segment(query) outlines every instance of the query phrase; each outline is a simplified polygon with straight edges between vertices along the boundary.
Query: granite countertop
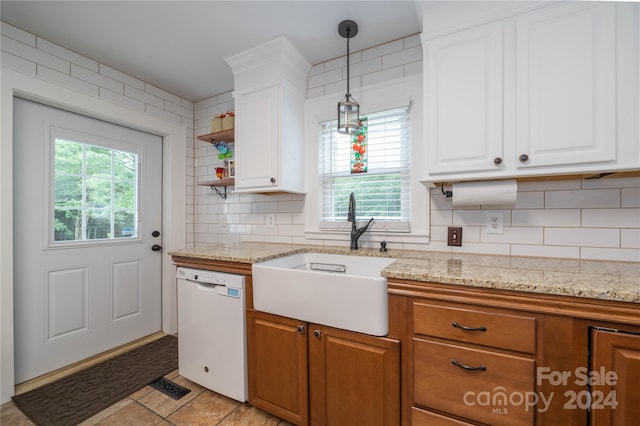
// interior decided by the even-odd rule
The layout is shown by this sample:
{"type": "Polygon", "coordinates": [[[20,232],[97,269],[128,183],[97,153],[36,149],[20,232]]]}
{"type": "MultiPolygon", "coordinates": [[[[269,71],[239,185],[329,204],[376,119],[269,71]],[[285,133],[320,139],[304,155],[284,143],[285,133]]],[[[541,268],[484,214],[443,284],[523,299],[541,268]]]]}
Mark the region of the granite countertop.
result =
{"type": "Polygon", "coordinates": [[[383,253],[373,249],[362,249],[354,252],[345,247],[336,247],[246,242],[232,245],[220,244],[203,246],[196,248],[170,251],[168,255],[184,257],[244,263],[254,263],[296,253],[311,251],[340,254],[393,257],[397,260],[381,271],[381,275],[390,279],[401,279],[484,288],[488,288],[626,302],[640,304],[640,262],[622,262],[524,257],[472,254],[457,254],[425,251],[393,250],[383,253]]]}

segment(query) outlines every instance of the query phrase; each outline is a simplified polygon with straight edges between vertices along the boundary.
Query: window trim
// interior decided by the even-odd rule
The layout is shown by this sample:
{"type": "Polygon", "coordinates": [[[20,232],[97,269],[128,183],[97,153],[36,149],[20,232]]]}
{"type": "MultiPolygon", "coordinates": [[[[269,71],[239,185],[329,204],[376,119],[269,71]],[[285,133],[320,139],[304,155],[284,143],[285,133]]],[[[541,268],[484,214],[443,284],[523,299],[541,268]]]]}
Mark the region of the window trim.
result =
{"type": "MultiPolygon", "coordinates": [[[[429,245],[430,226],[429,217],[430,192],[420,183],[420,168],[425,164],[422,131],[423,114],[422,97],[422,73],[403,78],[352,90],[353,96],[357,98],[361,105],[361,114],[410,105],[411,137],[411,160],[410,189],[411,203],[409,232],[385,232],[376,230],[374,221],[370,229],[360,239],[363,247],[375,247],[382,240],[393,243],[429,245]]],[[[320,122],[335,118],[336,93],[316,98],[307,99],[305,108],[306,150],[306,179],[307,193],[305,201],[305,235],[308,240],[327,240],[338,245],[348,245],[350,225],[345,218],[344,223],[338,222],[335,229],[322,229],[320,214],[320,197],[318,141],[320,122]]]]}

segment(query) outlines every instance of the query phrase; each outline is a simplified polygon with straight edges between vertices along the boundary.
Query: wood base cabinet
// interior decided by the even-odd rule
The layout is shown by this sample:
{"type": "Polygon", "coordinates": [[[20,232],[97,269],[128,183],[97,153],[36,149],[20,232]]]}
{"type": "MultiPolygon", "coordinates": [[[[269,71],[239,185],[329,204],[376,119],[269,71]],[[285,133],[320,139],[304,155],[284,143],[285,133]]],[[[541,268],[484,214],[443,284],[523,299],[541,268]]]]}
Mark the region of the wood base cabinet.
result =
{"type": "Polygon", "coordinates": [[[565,426],[640,425],[640,305],[635,303],[490,289],[403,280],[389,280],[390,302],[390,322],[403,347],[402,426],[481,425],[565,426]]]}
{"type": "Polygon", "coordinates": [[[247,350],[249,393],[249,401],[253,405],[297,425],[308,425],[308,368],[306,324],[304,322],[248,310],[247,315],[247,350]]]}
{"type": "Polygon", "coordinates": [[[422,410],[412,406],[411,417],[413,426],[473,426],[472,423],[468,423],[428,411],[422,410]]]}
{"type": "MultiPolygon", "coordinates": [[[[456,418],[493,425],[532,425],[534,421],[534,410],[518,399],[533,394],[535,383],[535,373],[536,327],[537,319],[533,316],[507,311],[467,305],[430,301],[426,299],[414,299],[412,306],[413,316],[413,386],[414,404],[429,409],[411,413],[413,418],[423,419],[431,417],[434,424],[458,424],[456,418]],[[438,416],[429,410],[433,410],[443,414],[438,416]]],[[[422,420],[416,424],[427,424],[427,420],[422,420]]]]}
{"type": "Polygon", "coordinates": [[[620,426],[640,423],[640,334],[630,334],[611,330],[593,329],[592,334],[592,360],[591,371],[594,372],[591,405],[591,426],[620,426]]]}
{"type": "Polygon", "coordinates": [[[249,389],[249,403],[297,425],[330,426],[394,426],[400,424],[400,343],[396,340],[371,336],[304,322],[248,309],[248,328],[247,333],[249,389]]]}

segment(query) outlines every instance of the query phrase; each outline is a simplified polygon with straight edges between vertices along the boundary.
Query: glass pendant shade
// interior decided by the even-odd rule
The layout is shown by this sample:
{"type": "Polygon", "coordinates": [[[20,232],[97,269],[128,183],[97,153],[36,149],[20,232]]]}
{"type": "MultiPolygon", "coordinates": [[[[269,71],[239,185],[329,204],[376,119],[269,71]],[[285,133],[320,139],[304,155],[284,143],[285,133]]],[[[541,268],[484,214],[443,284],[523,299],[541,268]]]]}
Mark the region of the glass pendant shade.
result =
{"type": "Polygon", "coordinates": [[[359,125],[359,104],[351,98],[349,94],[346,94],[345,98],[340,101],[337,106],[338,110],[338,118],[337,133],[346,134],[350,135],[358,131],[359,125]]]}

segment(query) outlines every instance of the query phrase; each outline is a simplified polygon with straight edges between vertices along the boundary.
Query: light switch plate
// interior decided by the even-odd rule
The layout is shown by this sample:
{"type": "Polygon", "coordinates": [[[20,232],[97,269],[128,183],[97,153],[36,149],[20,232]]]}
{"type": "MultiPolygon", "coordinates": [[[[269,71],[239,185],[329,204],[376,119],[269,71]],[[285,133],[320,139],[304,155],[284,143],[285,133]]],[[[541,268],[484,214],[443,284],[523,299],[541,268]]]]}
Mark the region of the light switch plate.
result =
{"type": "Polygon", "coordinates": [[[462,227],[448,227],[448,246],[462,246],[462,227]]]}

